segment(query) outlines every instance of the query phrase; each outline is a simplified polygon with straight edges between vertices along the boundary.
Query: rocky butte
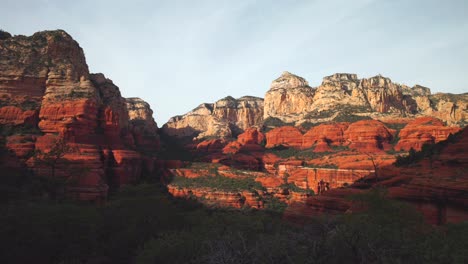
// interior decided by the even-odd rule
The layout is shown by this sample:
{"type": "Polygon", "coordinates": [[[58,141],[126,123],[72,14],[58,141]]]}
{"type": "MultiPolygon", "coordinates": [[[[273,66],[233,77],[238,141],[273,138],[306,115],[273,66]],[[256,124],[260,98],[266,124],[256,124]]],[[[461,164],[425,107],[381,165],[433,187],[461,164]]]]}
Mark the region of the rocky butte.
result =
{"type": "Polygon", "coordinates": [[[153,118],[149,105],[139,98],[123,98],[117,86],[102,74],[93,74],[89,72],[83,51],[77,42],[63,30],[38,32],[31,36],[13,36],[3,31],[0,43],[0,123],[7,148],[16,153],[23,163],[40,175],[50,175],[50,168],[39,162],[34,153],[46,153],[62,140],[70,147],[57,165],[56,177],[72,178],[73,185],[69,187],[69,194],[81,200],[99,200],[106,197],[108,188],[135,181],[140,177],[144,166],[151,166],[153,158],[144,156],[144,150],[157,150],[159,146],[158,128],[153,118]],[[80,175],[71,175],[69,171],[86,168],[80,175]]]}

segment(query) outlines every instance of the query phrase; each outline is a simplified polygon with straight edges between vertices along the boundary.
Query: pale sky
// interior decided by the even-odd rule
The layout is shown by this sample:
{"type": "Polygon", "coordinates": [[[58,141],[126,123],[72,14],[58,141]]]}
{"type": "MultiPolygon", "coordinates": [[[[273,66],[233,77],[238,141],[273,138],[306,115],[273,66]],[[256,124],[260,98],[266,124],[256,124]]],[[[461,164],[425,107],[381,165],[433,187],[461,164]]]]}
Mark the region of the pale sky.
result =
{"type": "Polygon", "coordinates": [[[118,86],[125,97],[140,97],[150,103],[160,127],[172,116],[187,112],[204,102],[213,102],[228,95],[239,97],[246,95],[263,97],[271,82],[286,70],[306,78],[312,86],[320,85],[322,77],[338,72],[357,73],[359,77],[370,77],[380,73],[395,81],[409,85],[420,84],[431,88],[432,92],[468,93],[468,0],[288,0],[169,0],[165,1],[43,0],[0,0],[0,28],[14,34],[30,35],[37,31],[59,29],[67,31],[83,47],[91,73],[102,72],[118,86]]]}

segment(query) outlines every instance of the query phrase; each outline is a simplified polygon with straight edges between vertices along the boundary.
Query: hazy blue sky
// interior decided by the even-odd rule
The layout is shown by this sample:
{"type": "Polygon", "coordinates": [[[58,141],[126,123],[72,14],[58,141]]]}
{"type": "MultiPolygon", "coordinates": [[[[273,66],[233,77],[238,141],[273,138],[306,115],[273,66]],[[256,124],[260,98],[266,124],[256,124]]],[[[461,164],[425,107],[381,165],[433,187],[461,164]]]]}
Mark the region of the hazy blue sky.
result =
{"type": "Polygon", "coordinates": [[[302,0],[234,0],[136,1],[0,0],[0,27],[13,34],[30,35],[37,31],[48,29],[64,29],[78,41],[85,52],[90,71],[103,73],[117,84],[125,97],[141,97],[150,103],[160,127],[172,116],[185,113],[203,102],[213,102],[228,95],[236,97],[251,95],[263,97],[271,82],[286,70],[304,77],[314,86],[319,85],[323,77],[337,72],[357,73],[359,77],[369,77],[380,73],[394,80],[411,86],[417,83],[431,88],[434,93],[439,91],[457,93],[468,92],[468,0],[438,0],[302,0]]]}

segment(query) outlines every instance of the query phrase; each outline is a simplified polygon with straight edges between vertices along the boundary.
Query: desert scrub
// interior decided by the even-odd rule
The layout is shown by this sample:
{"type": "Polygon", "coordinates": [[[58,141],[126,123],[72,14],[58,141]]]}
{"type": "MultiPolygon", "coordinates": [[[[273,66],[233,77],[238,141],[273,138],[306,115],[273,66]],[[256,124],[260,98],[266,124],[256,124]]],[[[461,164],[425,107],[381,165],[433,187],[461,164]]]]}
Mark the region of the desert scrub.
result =
{"type": "Polygon", "coordinates": [[[268,153],[272,153],[281,158],[289,158],[293,157],[298,158],[305,158],[310,159],[319,158],[328,155],[332,154],[331,153],[327,152],[321,152],[319,153],[313,152],[313,148],[305,149],[301,150],[293,148],[288,148],[284,146],[280,145],[279,145],[265,151],[268,153]]]}
{"type": "Polygon", "coordinates": [[[264,188],[261,184],[257,182],[252,178],[235,179],[216,175],[214,176],[206,176],[195,178],[175,177],[171,183],[173,185],[182,188],[210,188],[215,190],[226,191],[230,191],[255,190],[263,190],[264,188]]]}
{"type": "Polygon", "coordinates": [[[272,128],[276,127],[289,126],[294,124],[292,123],[287,123],[282,121],[281,119],[273,117],[267,117],[263,122],[264,132],[268,132],[272,128]]]}

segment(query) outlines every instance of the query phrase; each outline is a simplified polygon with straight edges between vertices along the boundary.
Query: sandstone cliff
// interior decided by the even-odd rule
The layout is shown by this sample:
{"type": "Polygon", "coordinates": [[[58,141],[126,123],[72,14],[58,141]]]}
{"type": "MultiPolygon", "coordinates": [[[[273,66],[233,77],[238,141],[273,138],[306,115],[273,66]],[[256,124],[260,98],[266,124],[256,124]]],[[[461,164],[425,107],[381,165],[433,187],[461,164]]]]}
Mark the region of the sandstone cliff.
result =
{"type": "Polygon", "coordinates": [[[229,96],[212,104],[204,103],[183,116],[177,116],[172,118],[163,126],[162,131],[168,135],[178,137],[194,137],[198,138],[213,137],[225,138],[234,136],[242,132],[247,128],[260,124],[263,116],[263,99],[250,96],[246,96],[236,99],[229,96]]]}
{"type": "Polygon", "coordinates": [[[264,108],[264,119],[271,117],[279,118],[288,122],[290,116],[297,116],[313,110],[312,103],[315,90],[310,87],[307,81],[303,78],[287,72],[283,72],[281,76],[272,82],[270,89],[265,95],[264,108]]]}
{"type": "Polygon", "coordinates": [[[7,146],[39,174],[47,176],[49,172],[31,156],[33,150],[47,152],[61,139],[74,148],[72,152],[66,153],[57,175],[66,174],[68,164],[87,169],[85,174],[80,176],[72,190],[79,199],[98,199],[106,196],[108,180],[118,184],[125,184],[138,178],[142,170],[142,157],[138,147],[144,145],[153,151],[158,148],[157,127],[151,116],[152,112],[148,105],[142,101],[138,102],[134,99],[125,100],[121,95],[118,87],[102,74],[90,74],[83,51],[77,42],[63,30],[38,32],[29,37],[23,36],[5,37],[0,42],[0,122],[2,133],[7,137],[7,146]],[[151,140],[156,141],[148,145],[151,140]]]}
{"type": "Polygon", "coordinates": [[[352,121],[358,118],[370,118],[382,120],[406,117],[412,118],[420,116],[434,116],[446,122],[450,125],[464,126],[468,117],[468,94],[457,95],[440,93],[431,95],[430,89],[419,85],[412,87],[392,82],[389,78],[379,75],[369,78],[358,79],[357,74],[337,73],[323,78],[322,84],[315,88],[309,87],[307,81],[302,78],[288,72],[284,72],[281,77],[272,82],[270,89],[266,94],[264,103],[265,107],[264,116],[265,121],[276,119],[288,124],[315,123],[330,121],[352,121]]]}

